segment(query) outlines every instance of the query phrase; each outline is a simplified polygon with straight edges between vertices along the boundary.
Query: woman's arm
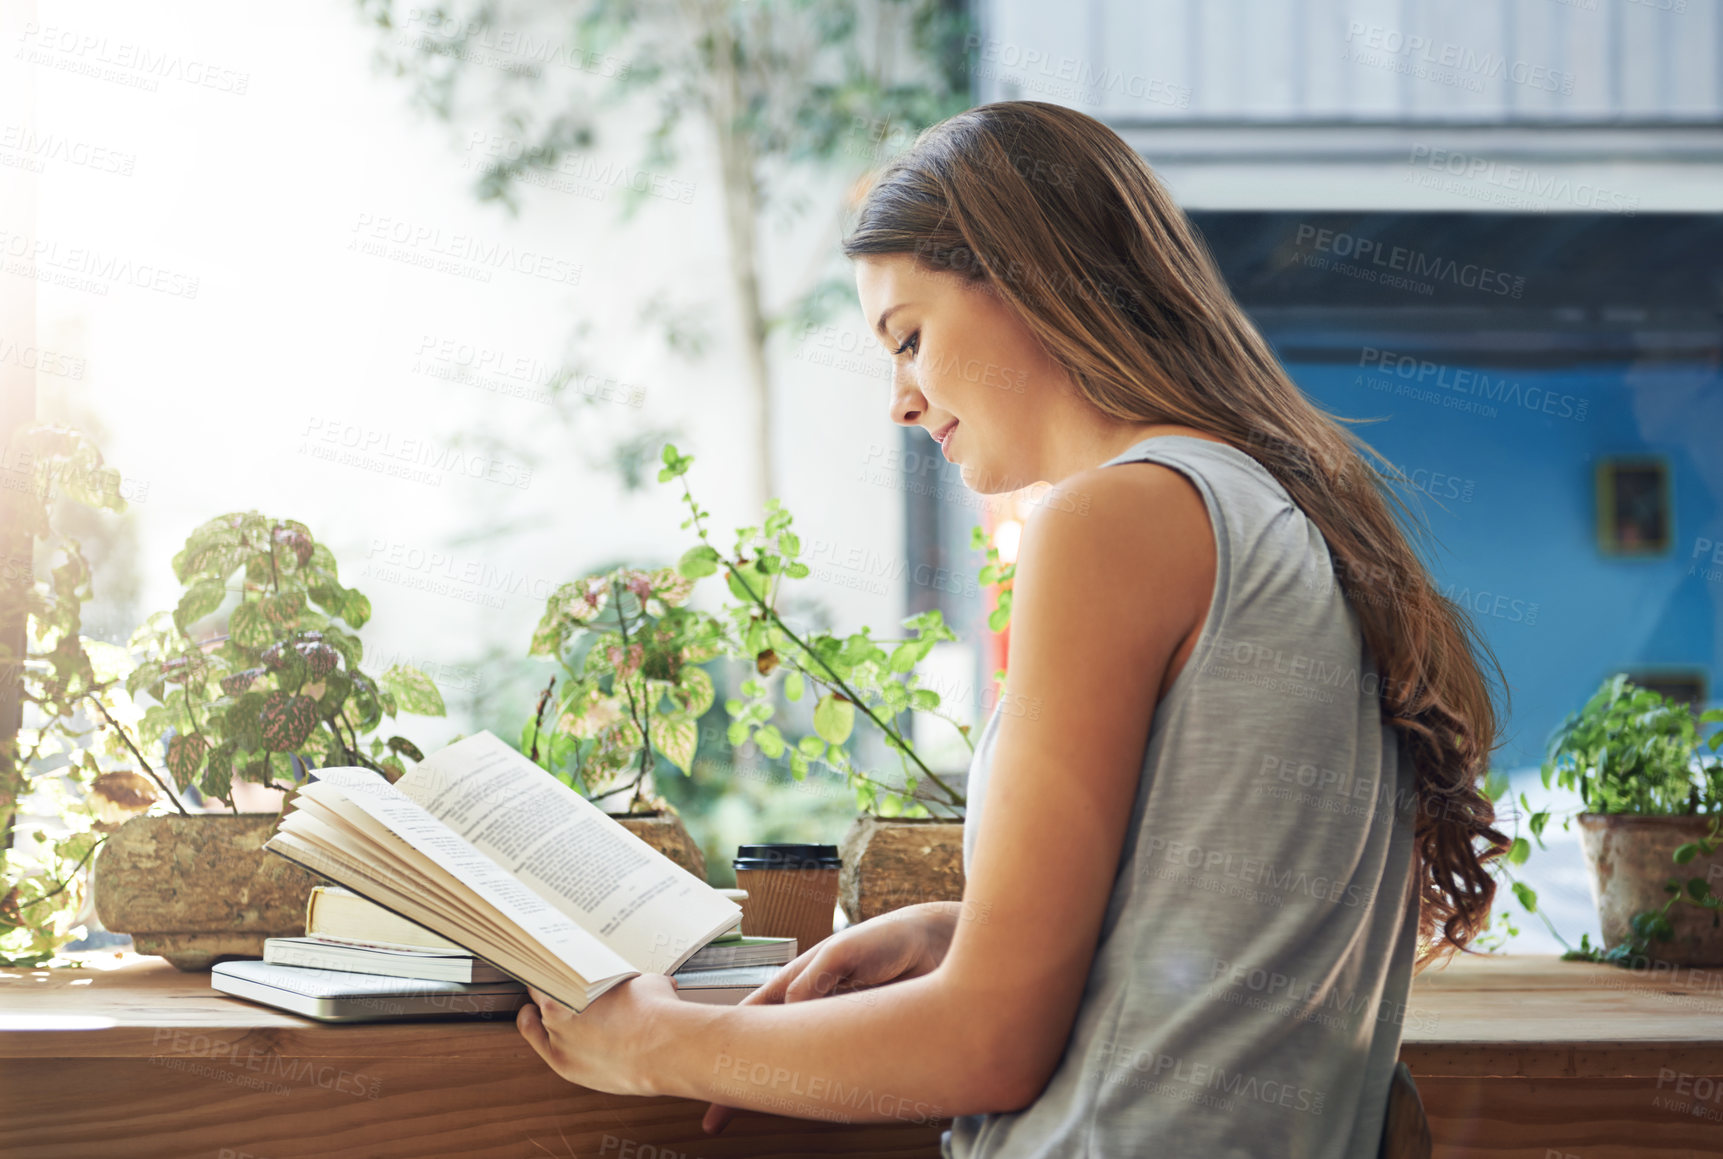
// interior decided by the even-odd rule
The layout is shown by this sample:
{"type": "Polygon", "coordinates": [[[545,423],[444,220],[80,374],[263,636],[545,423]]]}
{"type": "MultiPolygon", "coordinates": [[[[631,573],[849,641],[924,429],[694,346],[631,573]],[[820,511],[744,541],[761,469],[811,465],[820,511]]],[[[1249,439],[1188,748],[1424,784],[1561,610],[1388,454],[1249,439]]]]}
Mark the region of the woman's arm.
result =
{"type": "Polygon", "coordinates": [[[1148,463],[1086,471],[1043,502],[1024,529],[1014,594],[1011,666],[962,909],[946,958],[932,972],[885,987],[784,1005],[718,1006],[652,1000],[662,979],[636,978],[575,1017],[546,1016],[552,1043],[566,1047],[566,1078],[605,1089],[604,1063],[625,1063],[626,1077],[608,1076],[632,1093],[672,1095],[801,1117],[852,1121],[927,1120],[1022,1108],[1038,1096],[1063,1052],[1082,994],[1117,867],[1162,675],[1179,645],[1199,623],[1214,581],[1214,548],[1202,497],[1178,472],[1148,463]],[[645,994],[605,1008],[613,996],[644,983],[645,994]]]}

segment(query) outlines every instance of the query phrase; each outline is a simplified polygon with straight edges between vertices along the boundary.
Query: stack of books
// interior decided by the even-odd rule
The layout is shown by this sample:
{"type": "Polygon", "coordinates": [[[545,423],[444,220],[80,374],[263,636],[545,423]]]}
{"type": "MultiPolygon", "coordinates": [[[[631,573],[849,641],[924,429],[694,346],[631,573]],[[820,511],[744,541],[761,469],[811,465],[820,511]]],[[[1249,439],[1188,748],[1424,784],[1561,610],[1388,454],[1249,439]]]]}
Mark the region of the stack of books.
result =
{"type": "Polygon", "coordinates": [[[263,960],[219,962],[211,969],[212,985],[224,993],[331,1022],[510,1014],[529,1001],[528,984],[578,1012],[612,986],[644,972],[668,973],[683,1000],[733,1005],[766,982],[798,952],[795,938],[742,936],[736,901],[690,874],[488,731],[435,753],[393,784],[372,770],[322,769],[296,795],[266,848],[322,876],[330,883],[312,889],[304,937],[266,938],[263,960]]]}
{"type": "MultiPolygon", "coordinates": [[[[524,984],[459,945],[340,886],[314,886],[307,908],[306,936],[265,938],[263,960],[219,963],[211,971],[216,989],[327,1021],[373,1021],[400,1018],[511,1014],[529,999],[524,984]]],[[[702,947],[672,975],[683,1000],[734,1005],[796,955],[795,938],[749,937],[733,930],[702,947]]]]}

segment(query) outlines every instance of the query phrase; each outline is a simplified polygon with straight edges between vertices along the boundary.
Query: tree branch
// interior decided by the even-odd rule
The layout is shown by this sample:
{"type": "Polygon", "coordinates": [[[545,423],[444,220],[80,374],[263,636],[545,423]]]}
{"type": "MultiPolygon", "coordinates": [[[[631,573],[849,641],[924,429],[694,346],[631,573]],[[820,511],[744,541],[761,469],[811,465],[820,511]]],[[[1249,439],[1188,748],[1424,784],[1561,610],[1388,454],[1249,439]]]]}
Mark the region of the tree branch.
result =
{"type": "Polygon", "coordinates": [[[189,812],[168,787],[157,775],[133,742],[125,729],[114,720],[94,693],[87,692],[83,694],[94,703],[104,719],[116,732],[146,773],[178,809],[181,815],[190,816],[189,812]]]}

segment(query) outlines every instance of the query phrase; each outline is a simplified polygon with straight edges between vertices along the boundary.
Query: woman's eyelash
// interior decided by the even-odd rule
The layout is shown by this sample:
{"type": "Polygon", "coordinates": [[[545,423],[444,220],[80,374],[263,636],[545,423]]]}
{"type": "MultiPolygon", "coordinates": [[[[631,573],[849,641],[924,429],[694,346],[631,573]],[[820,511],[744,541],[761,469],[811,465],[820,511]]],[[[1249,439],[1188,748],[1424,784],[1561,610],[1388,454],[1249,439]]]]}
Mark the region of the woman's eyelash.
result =
{"type": "Polygon", "coordinates": [[[893,351],[893,357],[903,353],[913,343],[917,343],[917,349],[919,349],[918,343],[919,335],[919,330],[909,336],[900,347],[893,351]]]}

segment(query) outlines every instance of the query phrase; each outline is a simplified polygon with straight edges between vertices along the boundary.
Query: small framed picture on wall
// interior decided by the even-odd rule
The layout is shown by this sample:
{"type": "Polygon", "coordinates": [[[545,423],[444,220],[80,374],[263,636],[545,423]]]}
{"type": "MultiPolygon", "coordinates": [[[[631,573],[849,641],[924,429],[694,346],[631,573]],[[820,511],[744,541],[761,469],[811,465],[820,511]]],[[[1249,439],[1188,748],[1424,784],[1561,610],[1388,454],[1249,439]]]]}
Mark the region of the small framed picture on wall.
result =
{"type": "Polygon", "coordinates": [[[1626,674],[1633,684],[1653,691],[1687,705],[1696,713],[1704,711],[1708,703],[1708,675],[1704,670],[1672,669],[1643,670],[1627,670],[1626,674]]]}
{"type": "Polygon", "coordinates": [[[1597,522],[1599,549],[1610,555],[1660,555],[1670,551],[1673,536],[1668,463],[1662,457],[1612,457],[1600,460],[1597,467],[1597,522]]]}

